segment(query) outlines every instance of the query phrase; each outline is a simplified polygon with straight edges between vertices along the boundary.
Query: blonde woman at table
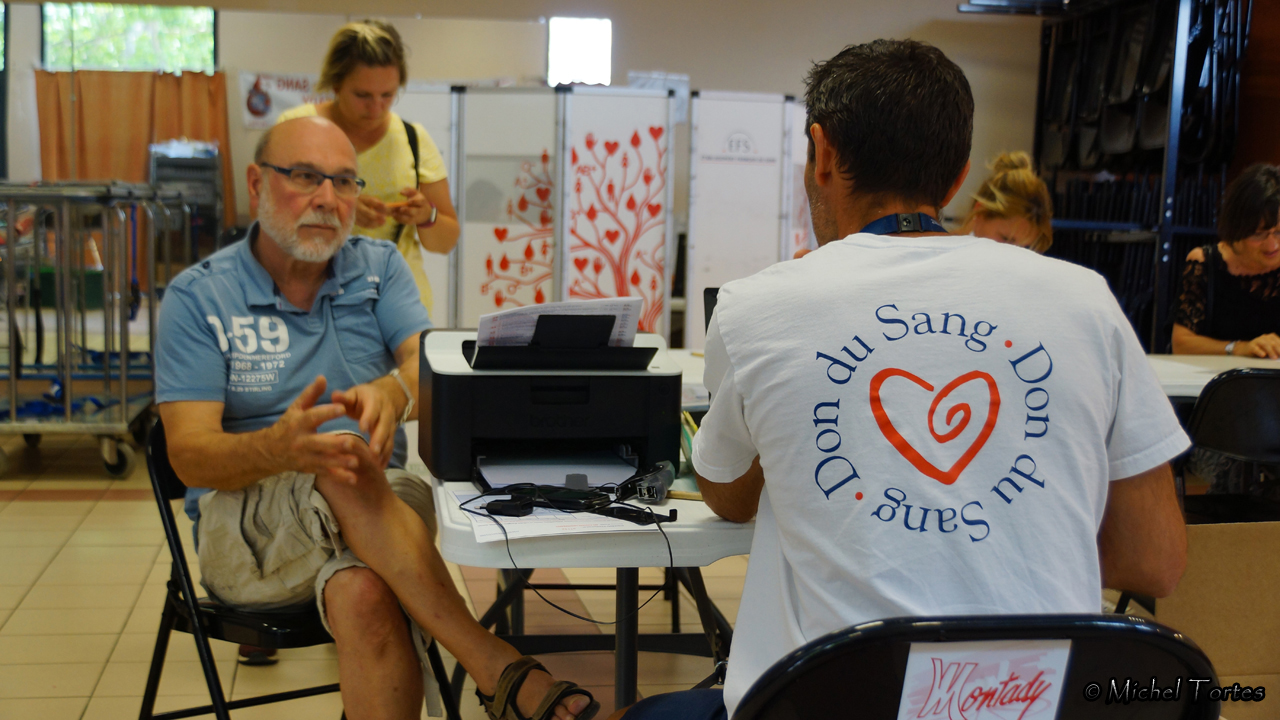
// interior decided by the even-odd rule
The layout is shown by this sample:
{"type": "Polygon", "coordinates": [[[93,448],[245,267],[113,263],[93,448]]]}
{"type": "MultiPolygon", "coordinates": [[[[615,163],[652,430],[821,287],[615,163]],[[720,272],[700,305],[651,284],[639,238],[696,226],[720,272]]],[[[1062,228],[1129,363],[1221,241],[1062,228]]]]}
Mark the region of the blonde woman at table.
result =
{"type": "Polygon", "coordinates": [[[277,122],[315,114],[333,121],[344,131],[358,152],[358,168],[367,185],[358,199],[354,234],[395,242],[411,268],[422,301],[429,313],[432,308],[432,292],[423,267],[423,250],[447,255],[454,247],[461,231],[451,199],[445,166],[435,143],[420,124],[403,121],[391,108],[407,81],[406,49],[393,25],[375,19],[345,24],[333,37],[323,64],[318,89],[333,91],[335,100],[296,107],[280,115],[277,122]]]}
{"type": "Polygon", "coordinates": [[[1272,359],[1280,358],[1280,253],[1280,167],[1257,163],[1248,168],[1228,187],[1219,215],[1217,243],[1193,249],[1187,257],[1172,336],[1172,349],[1174,354],[1221,354],[1272,359]]]}
{"type": "Polygon", "coordinates": [[[1030,156],[1023,151],[1001,153],[991,164],[993,173],[980,187],[974,197],[974,202],[961,228],[961,234],[970,234],[1028,248],[1043,255],[1052,244],[1052,201],[1046,184],[1033,170],[1030,156]]]}

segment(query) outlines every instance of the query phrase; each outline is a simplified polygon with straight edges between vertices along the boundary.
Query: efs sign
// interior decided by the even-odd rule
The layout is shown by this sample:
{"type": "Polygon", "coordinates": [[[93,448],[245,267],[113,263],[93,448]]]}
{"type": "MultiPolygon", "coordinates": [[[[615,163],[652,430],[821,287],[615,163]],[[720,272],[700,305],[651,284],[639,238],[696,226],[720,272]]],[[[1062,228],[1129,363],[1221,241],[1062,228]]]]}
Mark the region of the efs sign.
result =
{"type": "Polygon", "coordinates": [[[281,113],[302,104],[316,103],[333,98],[330,93],[320,93],[315,90],[316,76],[306,75],[286,75],[262,73],[242,72],[240,76],[240,86],[242,97],[243,122],[246,129],[269,129],[281,113]]]}

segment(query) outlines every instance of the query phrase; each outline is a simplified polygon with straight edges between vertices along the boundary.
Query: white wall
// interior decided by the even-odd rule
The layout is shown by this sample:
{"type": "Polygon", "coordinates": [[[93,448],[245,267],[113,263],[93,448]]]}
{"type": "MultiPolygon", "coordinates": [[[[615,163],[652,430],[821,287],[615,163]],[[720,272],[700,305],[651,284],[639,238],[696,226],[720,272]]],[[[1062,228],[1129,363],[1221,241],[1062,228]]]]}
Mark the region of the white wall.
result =
{"type": "Polygon", "coordinates": [[[7,99],[8,125],[7,130],[8,180],[24,182],[35,181],[42,178],[40,158],[38,118],[37,114],[34,69],[40,65],[41,33],[39,6],[30,4],[9,4],[7,12],[9,43],[7,50],[7,72],[8,86],[7,99]]]}
{"type": "MultiPolygon", "coordinates": [[[[804,76],[814,61],[832,56],[843,46],[880,37],[915,38],[936,44],[964,69],[977,101],[973,152],[974,172],[947,214],[960,214],[985,173],[985,163],[1003,150],[1032,148],[1041,21],[1033,18],[962,15],[946,0],[900,0],[889,5],[879,0],[740,0],[730,4],[681,0],[523,0],[366,0],[358,17],[386,15],[401,29],[412,51],[410,75],[414,79],[443,78],[453,80],[505,77],[520,81],[545,72],[545,28],[537,19],[557,15],[612,18],[614,83],[625,83],[628,70],[687,73],[696,89],[803,94],[804,76]]],[[[255,137],[238,129],[238,70],[317,73],[329,38],[351,10],[348,0],[213,0],[219,10],[221,58],[229,79],[233,162],[239,178],[255,137]]],[[[34,101],[25,112],[12,98],[21,90],[24,71],[12,48],[39,46],[38,5],[12,4],[10,146],[11,163],[25,152],[36,153],[34,101]]],[[[687,168],[688,126],[680,126],[673,139],[676,168],[687,168]]],[[[686,213],[687,170],[676,177],[676,213],[686,213]]],[[[242,214],[248,211],[242,188],[237,188],[237,207],[242,214]]]]}

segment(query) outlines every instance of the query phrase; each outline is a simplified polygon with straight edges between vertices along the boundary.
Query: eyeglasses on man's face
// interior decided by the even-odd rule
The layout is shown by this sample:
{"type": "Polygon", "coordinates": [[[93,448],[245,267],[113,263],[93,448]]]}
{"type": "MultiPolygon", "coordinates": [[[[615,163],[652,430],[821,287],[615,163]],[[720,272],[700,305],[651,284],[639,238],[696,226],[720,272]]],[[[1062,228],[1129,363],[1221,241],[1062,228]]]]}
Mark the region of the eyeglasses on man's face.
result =
{"type": "Polygon", "coordinates": [[[331,181],[336,195],[347,198],[354,197],[358,195],[366,185],[366,181],[353,175],[345,174],[330,175],[309,168],[295,167],[287,168],[265,163],[259,163],[260,167],[268,168],[285,176],[292,187],[297,191],[306,193],[315,192],[327,180],[331,181]]]}

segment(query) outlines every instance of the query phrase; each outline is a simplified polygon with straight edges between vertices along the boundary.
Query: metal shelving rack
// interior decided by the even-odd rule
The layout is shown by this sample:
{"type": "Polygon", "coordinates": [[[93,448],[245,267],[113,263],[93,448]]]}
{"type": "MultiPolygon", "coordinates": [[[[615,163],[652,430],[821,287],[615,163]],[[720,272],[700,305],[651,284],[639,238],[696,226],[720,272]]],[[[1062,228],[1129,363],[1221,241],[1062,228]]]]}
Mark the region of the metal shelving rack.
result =
{"type": "MultiPolygon", "coordinates": [[[[1238,112],[1239,65],[1247,46],[1252,0],[980,0],[959,6],[959,12],[1033,15],[1043,17],[1034,155],[1043,175],[1056,193],[1054,227],[1062,243],[1150,243],[1149,272],[1135,273],[1133,267],[1116,267],[1116,253],[1094,252],[1100,258],[1111,258],[1094,267],[1108,277],[1150,352],[1164,351],[1169,341],[1172,311],[1183,260],[1190,248],[1215,237],[1216,206],[1225,187],[1226,167],[1230,160],[1230,147],[1210,160],[1188,158],[1183,152],[1184,119],[1188,101],[1187,71],[1192,39],[1208,32],[1213,43],[1205,56],[1213,71],[1230,75],[1224,86],[1230,94],[1213,102],[1232,102],[1231,123],[1238,112]],[[1079,48],[1090,41],[1088,21],[1103,21],[1091,29],[1109,28],[1108,43],[1118,34],[1123,37],[1123,13],[1146,6],[1152,9],[1150,33],[1159,28],[1159,13],[1177,5],[1168,71],[1167,106],[1162,152],[1135,150],[1127,157],[1102,157],[1096,169],[1074,171],[1046,166],[1046,151],[1052,138],[1046,137],[1046,101],[1062,91],[1052,74],[1058,67],[1057,51],[1077,52],[1065,92],[1071,93],[1066,147],[1053,150],[1069,157],[1079,141],[1078,88],[1093,70],[1110,82],[1115,49],[1109,48],[1104,69],[1089,65],[1090,56],[1079,48]],[[1115,212],[1084,212],[1060,201],[1067,193],[1062,187],[1072,181],[1094,183],[1083,179],[1103,168],[1117,170],[1118,179],[1130,181],[1136,189],[1128,217],[1114,217],[1115,212]],[[1228,36],[1234,50],[1224,62],[1217,54],[1223,36],[1228,36]],[[1116,288],[1117,277],[1134,283],[1128,288],[1116,288]],[[1205,27],[1205,9],[1214,26],[1205,27]]],[[[1218,128],[1219,142],[1231,142],[1235,129],[1218,128]]],[[[1135,251],[1129,250],[1124,264],[1131,266],[1135,251]]],[[[1057,242],[1050,254],[1063,252],[1057,242]]],[[[1093,129],[1101,133],[1101,118],[1093,129]]]]}
{"type": "MultiPolygon", "coordinates": [[[[126,477],[136,464],[135,451],[123,439],[130,434],[140,440],[152,400],[153,368],[151,357],[158,313],[155,285],[159,255],[170,256],[168,246],[177,235],[185,247],[190,247],[190,210],[179,193],[158,191],[147,185],[106,182],[75,182],[28,185],[0,183],[0,216],[4,241],[0,262],[8,358],[0,366],[5,391],[0,396],[0,434],[21,434],[33,448],[44,434],[91,434],[99,438],[105,470],[113,477],[126,477]],[[45,362],[41,283],[42,270],[52,277],[54,324],[54,362],[45,362]],[[137,350],[132,344],[128,325],[145,300],[147,346],[137,350]],[[140,222],[149,241],[144,259],[137,248],[140,222]],[[23,341],[24,332],[34,336],[33,348],[23,341]],[[100,277],[100,288],[95,288],[94,276],[100,277]]],[[[8,460],[0,451],[0,474],[7,468],[8,460]]]]}

